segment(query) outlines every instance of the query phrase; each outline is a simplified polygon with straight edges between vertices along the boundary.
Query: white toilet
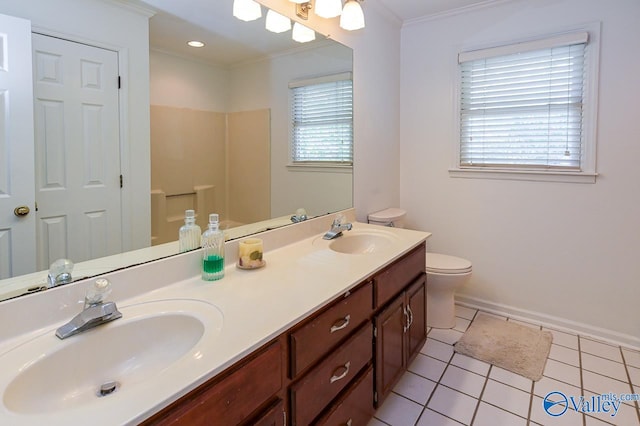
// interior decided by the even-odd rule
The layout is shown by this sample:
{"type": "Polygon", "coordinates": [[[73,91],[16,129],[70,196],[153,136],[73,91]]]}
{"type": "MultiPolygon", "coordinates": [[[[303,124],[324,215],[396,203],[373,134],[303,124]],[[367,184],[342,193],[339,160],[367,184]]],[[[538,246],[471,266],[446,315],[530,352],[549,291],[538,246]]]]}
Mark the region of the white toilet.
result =
{"type": "MultiPolygon", "coordinates": [[[[436,253],[427,252],[426,257],[427,290],[426,294],[427,316],[427,327],[442,328],[451,328],[455,326],[456,320],[455,314],[454,293],[469,280],[472,272],[472,265],[470,261],[457,257],[436,253]]],[[[369,214],[368,223],[373,224],[403,228],[406,212],[398,208],[389,208],[384,210],[369,214]]]]}

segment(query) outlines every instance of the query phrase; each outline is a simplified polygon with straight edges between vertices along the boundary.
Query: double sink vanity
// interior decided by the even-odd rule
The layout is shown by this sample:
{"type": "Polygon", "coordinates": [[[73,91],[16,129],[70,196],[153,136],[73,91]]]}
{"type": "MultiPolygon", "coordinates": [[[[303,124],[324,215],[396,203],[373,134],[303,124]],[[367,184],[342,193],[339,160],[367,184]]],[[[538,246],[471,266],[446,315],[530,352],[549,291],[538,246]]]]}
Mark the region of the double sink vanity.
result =
{"type": "MultiPolygon", "coordinates": [[[[116,302],[123,317],[65,339],[56,338],[55,330],[83,309],[84,293],[93,280],[87,280],[0,303],[4,326],[0,332],[0,423],[13,425],[126,424],[258,424],[263,425],[366,424],[426,340],[425,269],[425,242],[430,233],[388,228],[353,222],[353,229],[330,241],[321,237],[331,227],[332,214],[257,235],[264,240],[266,266],[253,271],[235,268],[238,240],[227,242],[225,278],[217,282],[201,281],[199,250],[105,275],[114,287],[109,299],[116,302]]],[[[354,221],[354,210],[347,210],[347,220],[354,221]]]]}

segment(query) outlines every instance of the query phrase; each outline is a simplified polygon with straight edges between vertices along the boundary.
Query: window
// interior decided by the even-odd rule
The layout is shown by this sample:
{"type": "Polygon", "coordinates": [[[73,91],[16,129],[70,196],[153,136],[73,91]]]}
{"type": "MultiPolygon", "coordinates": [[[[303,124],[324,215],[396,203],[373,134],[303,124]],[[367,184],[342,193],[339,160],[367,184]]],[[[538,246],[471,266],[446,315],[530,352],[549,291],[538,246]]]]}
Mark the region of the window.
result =
{"type": "Polygon", "coordinates": [[[353,159],[353,102],[351,73],[343,73],[314,79],[294,82],[290,83],[292,136],[291,137],[291,166],[351,166],[353,159]]]}
{"type": "Polygon", "coordinates": [[[585,117],[590,117],[586,110],[588,78],[587,49],[588,33],[582,32],[547,39],[462,53],[459,56],[460,77],[459,144],[457,170],[521,173],[586,175],[595,176],[594,144],[585,132],[585,117]]]}

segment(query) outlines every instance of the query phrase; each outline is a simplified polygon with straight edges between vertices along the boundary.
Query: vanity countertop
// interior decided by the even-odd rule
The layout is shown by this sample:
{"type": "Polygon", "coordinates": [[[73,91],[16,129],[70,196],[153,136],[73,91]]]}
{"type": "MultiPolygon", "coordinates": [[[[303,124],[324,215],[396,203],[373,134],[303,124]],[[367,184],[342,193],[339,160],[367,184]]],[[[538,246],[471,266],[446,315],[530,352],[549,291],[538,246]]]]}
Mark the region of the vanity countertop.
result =
{"type": "MultiPolygon", "coordinates": [[[[353,233],[368,233],[385,232],[394,236],[389,244],[371,253],[361,254],[340,253],[329,248],[330,241],[322,240],[322,234],[316,233],[273,250],[265,243],[265,267],[253,270],[240,270],[233,264],[227,264],[223,280],[206,282],[197,275],[121,300],[113,297],[121,310],[150,301],[184,299],[203,301],[215,306],[222,316],[223,325],[212,342],[201,342],[197,351],[190,352],[181,366],[182,371],[163,372],[162,382],[141,384],[142,392],[128,393],[124,384],[121,391],[78,407],[44,413],[16,414],[0,403],[0,424],[79,424],[90,418],[92,424],[122,424],[139,422],[203,383],[263,345],[426,240],[431,235],[425,232],[388,228],[354,222],[353,233]],[[192,379],[185,383],[186,369],[190,369],[192,379]]],[[[82,338],[84,333],[56,343],[53,332],[62,322],[54,322],[45,326],[0,342],[0,359],[8,355],[13,347],[48,334],[52,345],[62,345],[75,338],[82,338]]],[[[4,392],[8,383],[17,372],[3,370],[0,374],[0,389],[4,392]]],[[[118,320],[85,333],[100,333],[102,328],[117,326],[118,320]]],[[[170,268],[169,262],[160,261],[155,264],[155,269],[170,268]]],[[[69,374],[73,374],[73,360],[68,361],[69,374]]],[[[186,255],[199,256],[198,251],[186,255]]]]}

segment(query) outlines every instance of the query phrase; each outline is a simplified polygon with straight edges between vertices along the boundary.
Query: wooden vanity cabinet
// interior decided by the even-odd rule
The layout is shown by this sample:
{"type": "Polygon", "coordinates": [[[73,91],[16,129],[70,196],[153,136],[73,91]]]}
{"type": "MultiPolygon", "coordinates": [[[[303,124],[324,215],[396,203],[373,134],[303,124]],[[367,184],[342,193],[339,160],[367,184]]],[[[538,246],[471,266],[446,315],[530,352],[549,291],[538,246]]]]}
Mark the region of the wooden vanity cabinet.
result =
{"type": "Polygon", "coordinates": [[[283,339],[278,339],[235,364],[227,370],[178,400],[143,423],[145,425],[181,425],[196,426],[253,424],[272,425],[284,425],[287,417],[284,413],[284,402],[279,396],[283,387],[285,356],[283,339]]]}
{"type": "Polygon", "coordinates": [[[375,371],[376,379],[374,399],[376,406],[380,406],[410,364],[420,351],[426,340],[426,307],[425,292],[426,276],[422,275],[417,279],[374,317],[375,353],[375,371]]]}
{"type": "Polygon", "coordinates": [[[374,399],[376,407],[380,406],[410,364],[420,351],[426,340],[426,283],[425,264],[426,246],[422,244],[405,256],[374,277],[375,293],[377,310],[373,319],[375,340],[374,347],[375,392],[374,399]]]}
{"type": "Polygon", "coordinates": [[[283,333],[279,337],[238,362],[220,374],[145,421],[143,425],[253,425],[266,426],[289,425],[366,425],[373,415],[375,406],[379,406],[426,341],[426,304],[425,243],[421,245],[330,303],[322,309],[283,333]]]}

